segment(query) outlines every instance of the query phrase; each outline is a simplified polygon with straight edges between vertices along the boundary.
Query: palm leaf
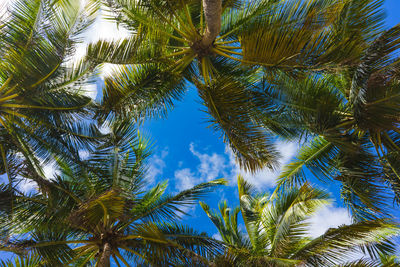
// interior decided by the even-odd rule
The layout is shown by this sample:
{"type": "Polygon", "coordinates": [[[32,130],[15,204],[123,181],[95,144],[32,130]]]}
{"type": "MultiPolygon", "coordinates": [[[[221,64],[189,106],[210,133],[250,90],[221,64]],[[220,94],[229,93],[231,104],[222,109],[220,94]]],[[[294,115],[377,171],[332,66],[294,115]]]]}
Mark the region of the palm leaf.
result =
{"type": "Polygon", "coordinates": [[[254,123],[252,119],[249,115],[252,111],[252,106],[249,94],[246,92],[246,88],[237,81],[233,81],[225,77],[220,77],[212,84],[208,86],[201,84],[197,84],[199,92],[210,118],[211,125],[216,131],[221,131],[225,141],[227,142],[234,153],[237,161],[242,168],[253,172],[265,166],[272,168],[276,165],[276,153],[270,139],[262,128],[254,123]],[[244,113],[243,107],[249,110],[244,113]]]}
{"type": "Polygon", "coordinates": [[[342,226],[334,229],[329,229],[326,233],[312,241],[297,252],[294,256],[304,259],[308,258],[307,262],[311,264],[318,264],[331,263],[336,260],[340,260],[339,253],[346,251],[350,251],[359,245],[362,245],[366,243],[378,243],[383,241],[388,237],[398,233],[395,225],[385,220],[371,220],[373,221],[360,222],[355,224],[342,226]]]}
{"type": "Polygon", "coordinates": [[[119,75],[105,80],[105,87],[103,93],[103,104],[104,113],[112,117],[119,116],[125,117],[132,116],[140,120],[147,116],[153,117],[164,116],[168,110],[172,108],[174,100],[180,100],[185,90],[183,82],[178,76],[163,66],[158,64],[150,64],[136,67],[123,68],[119,75]]]}

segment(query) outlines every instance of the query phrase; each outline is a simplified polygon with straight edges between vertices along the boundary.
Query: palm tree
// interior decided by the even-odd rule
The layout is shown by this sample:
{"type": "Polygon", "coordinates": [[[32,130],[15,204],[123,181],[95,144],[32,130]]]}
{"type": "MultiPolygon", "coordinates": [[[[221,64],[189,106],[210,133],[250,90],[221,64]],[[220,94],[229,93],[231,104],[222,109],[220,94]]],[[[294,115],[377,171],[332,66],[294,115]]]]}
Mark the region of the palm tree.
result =
{"type": "Polygon", "coordinates": [[[31,178],[39,182],[43,181],[40,166],[53,158],[55,153],[60,157],[73,159],[78,157],[77,147],[84,149],[90,147],[90,136],[99,136],[98,130],[86,119],[93,116],[93,104],[91,98],[85,95],[85,86],[95,82],[91,76],[97,63],[84,60],[74,60],[74,54],[78,43],[82,41],[82,34],[94,18],[97,4],[89,3],[83,7],[80,0],[62,0],[58,1],[48,0],[31,1],[27,0],[18,0],[10,2],[7,12],[4,13],[0,23],[0,66],[0,130],[1,174],[7,173],[12,186],[13,169],[27,166],[34,169],[39,175],[31,178]]]}
{"type": "Polygon", "coordinates": [[[273,133],[290,138],[297,131],[285,126],[280,111],[261,98],[264,94],[260,89],[262,77],[269,77],[280,71],[299,77],[306,73],[334,72],[357,64],[361,58],[360,49],[379,31],[382,20],[381,1],[367,0],[348,0],[344,1],[318,0],[273,1],[269,0],[246,1],[234,0],[187,0],[175,1],[143,0],[137,1],[115,0],[108,1],[110,9],[115,12],[115,20],[133,33],[129,39],[116,42],[101,41],[90,46],[88,52],[92,60],[127,65],[106,80],[103,95],[103,117],[128,116],[140,118],[144,115],[163,115],[183,96],[189,84],[196,86],[212,127],[219,131],[234,153],[239,164],[247,170],[254,171],[266,166],[273,167],[276,162],[276,154],[269,134],[273,133]]]}
{"type": "MultiPolygon", "coordinates": [[[[145,159],[149,155],[148,142],[139,136],[133,125],[126,121],[112,127],[112,131],[106,140],[99,145],[84,165],[72,165],[60,163],[61,174],[54,179],[46,192],[41,192],[30,195],[16,195],[11,219],[7,216],[2,217],[2,231],[9,232],[22,238],[4,240],[0,247],[5,250],[34,255],[45,265],[55,266],[75,263],[82,267],[89,262],[96,262],[96,266],[110,266],[110,261],[114,260],[115,264],[128,266],[132,263],[158,266],[197,265],[206,265],[208,257],[214,256],[222,250],[221,243],[177,222],[178,218],[185,213],[185,208],[196,203],[198,199],[217,186],[225,184],[225,180],[221,179],[198,185],[175,195],[166,195],[166,181],[149,189],[144,178],[146,171],[145,159]]],[[[3,201],[6,209],[8,201],[3,201]]]]}
{"type": "Polygon", "coordinates": [[[335,266],[349,259],[353,259],[360,247],[367,246],[372,255],[379,255],[379,252],[393,253],[391,245],[378,247],[389,237],[399,233],[398,227],[386,220],[372,220],[331,228],[319,237],[313,238],[307,235],[308,227],[308,219],[315,213],[317,209],[329,203],[328,195],[323,191],[313,188],[308,184],[277,192],[270,196],[263,194],[256,194],[254,188],[239,175],[238,180],[238,186],[240,206],[233,209],[229,209],[225,201],[219,205],[220,215],[211,211],[208,205],[201,203],[204,210],[217,228],[224,242],[230,245],[223,256],[215,260],[215,266],[335,266]],[[239,230],[238,213],[241,212],[246,231],[245,233],[239,230]]]}
{"type": "Polygon", "coordinates": [[[296,160],[285,167],[281,177],[281,184],[293,184],[305,182],[305,168],[314,173],[316,177],[326,182],[336,180],[342,182],[342,196],[360,218],[367,217],[372,213],[383,212],[385,202],[394,196],[397,203],[400,198],[400,171],[398,163],[400,148],[399,107],[400,85],[400,69],[398,53],[400,46],[400,24],[387,30],[371,41],[367,46],[362,49],[362,59],[356,68],[336,74],[315,75],[307,77],[301,81],[294,81],[284,74],[275,76],[275,82],[265,88],[269,100],[280,106],[283,113],[290,114],[292,123],[310,137],[307,141],[308,145],[301,149],[296,160]],[[392,188],[392,193],[388,190],[387,185],[392,188]]]}

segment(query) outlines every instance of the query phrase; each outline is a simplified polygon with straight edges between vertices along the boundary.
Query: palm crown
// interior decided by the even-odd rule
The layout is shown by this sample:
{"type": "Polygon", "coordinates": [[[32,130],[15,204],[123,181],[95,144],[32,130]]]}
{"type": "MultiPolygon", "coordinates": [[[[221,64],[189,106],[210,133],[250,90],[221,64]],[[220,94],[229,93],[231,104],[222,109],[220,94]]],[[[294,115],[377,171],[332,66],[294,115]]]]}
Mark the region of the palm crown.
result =
{"type": "Polygon", "coordinates": [[[221,243],[176,222],[179,217],[185,213],[184,208],[195,203],[197,199],[217,186],[226,183],[222,179],[201,184],[175,195],[165,195],[166,183],[161,183],[152,188],[146,190],[144,161],[149,152],[145,140],[139,137],[131,124],[125,122],[114,126],[108,140],[101,144],[83,166],[70,167],[61,163],[61,174],[52,182],[46,193],[38,193],[28,196],[20,194],[15,196],[15,207],[8,208],[10,202],[3,200],[4,212],[12,210],[12,217],[4,216],[2,228],[16,234],[29,234],[31,238],[27,240],[10,240],[2,245],[2,249],[19,252],[30,251],[39,258],[42,264],[53,266],[57,264],[85,264],[90,261],[97,262],[97,266],[110,266],[111,257],[118,264],[129,266],[128,261],[161,266],[178,265],[203,265],[207,263],[207,258],[219,252],[222,247],[221,243]]]}
{"type": "Polygon", "coordinates": [[[285,137],[292,136],[295,131],[285,126],[278,110],[274,108],[263,97],[260,81],[262,76],[269,77],[277,71],[298,75],[311,72],[335,71],[356,64],[360,58],[360,46],[366,44],[379,28],[380,11],[375,11],[379,1],[331,1],[327,0],[299,1],[272,1],[268,0],[250,1],[155,1],[151,0],[133,1],[116,0],[109,2],[109,6],[116,14],[116,21],[127,27],[133,33],[130,38],[117,43],[102,41],[89,47],[89,55],[98,61],[129,65],[112,77],[106,80],[103,101],[106,117],[152,115],[165,113],[175,100],[180,99],[189,83],[196,86],[212,126],[220,132],[235,154],[239,164],[247,170],[254,171],[265,166],[273,167],[276,162],[276,152],[269,137],[269,133],[277,133],[285,137]]]}
{"type": "Polygon", "coordinates": [[[1,47],[0,52],[1,63],[0,84],[0,121],[1,143],[0,147],[2,156],[1,170],[11,176],[13,168],[21,165],[27,165],[41,174],[40,169],[41,161],[48,161],[56,154],[60,157],[68,157],[72,159],[77,157],[77,145],[81,150],[89,147],[90,136],[99,135],[95,127],[86,119],[91,117],[93,105],[91,98],[85,95],[85,86],[93,82],[92,76],[96,63],[82,60],[74,61],[74,54],[77,44],[82,41],[82,33],[93,20],[97,7],[93,4],[82,5],[80,0],[70,0],[54,1],[50,0],[34,1],[19,0],[10,3],[9,12],[4,13],[1,23],[0,38],[1,47]],[[23,157],[17,156],[16,152],[22,153],[23,157]]]}
{"type": "Polygon", "coordinates": [[[290,114],[292,123],[311,137],[308,146],[302,148],[296,160],[285,167],[284,171],[281,176],[281,183],[291,184],[302,183],[305,179],[305,168],[309,170],[318,178],[324,181],[333,179],[342,182],[342,196],[352,208],[356,216],[360,218],[369,216],[374,212],[384,212],[384,200],[393,197],[386,188],[386,183],[392,188],[397,202],[399,198],[399,174],[398,157],[400,149],[399,136],[399,63],[398,53],[400,46],[400,26],[396,25],[372,40],[363,50],[362,59],[356,68],[336,74],[314,75],[295,82],[285,75],[277,75],[273,84],[267,86],[266,91],[274,102],[281,107],[283,113],[290,114]]]}
{"type": "MultiPolygon", "coordinates": [[[[374,255],[379,256],[379,250],[374,250],[371,246],[384,242],[386,238],[399,233],[394,224],[384,220],[373,220],[332,228],[319,237],[313,238],[307,235],[308,225],[308,219],[315,213],[317,209],[329,203],[328,195],[323,191],[313,188],[307,184],[300,187],[296,187],[268,196],[264,194],[256,194],[252,186],[239,176],[238,185],[240,206],[234,209],[229,209],[225,201],[219,205],[220,215],[211,211],[208,205],[201,203],[204,210],[217,228],[224,242],[230,245],[224,256],[215,260],[217,266],[309,266],[335,266],[355,257],[360,246],[369,245],[370,251],[375,251],[374,255]],[[241,212],[246,230],[246,234],[240,231],[238,220],[238,213],[241,212]]],[[[381,246],[386,253],[394,253],[393,249],[388,246],[381,246]]]]}

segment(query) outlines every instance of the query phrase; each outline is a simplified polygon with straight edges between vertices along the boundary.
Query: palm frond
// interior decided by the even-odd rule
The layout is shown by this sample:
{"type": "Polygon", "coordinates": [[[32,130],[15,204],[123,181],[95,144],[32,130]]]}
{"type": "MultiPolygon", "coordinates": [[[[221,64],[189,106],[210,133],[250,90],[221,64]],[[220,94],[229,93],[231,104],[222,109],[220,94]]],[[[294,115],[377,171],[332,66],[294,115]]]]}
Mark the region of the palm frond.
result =
{"type": "Polygon", "coordinates": [[[229,245],[241,248],[246,246],[246,242],[244,237],[239,230],[238,225],[238,213],[241,211],[238,207],[232,210],[227,207],[226,201],[219,204],[219,208],[221,215],[218,214],[214,211],[210,211],[210,207],[204,202],[199,202],[202,208],[218,230],[224,242],[229,245]]]}
{"type": "Polygon", "coordinates": [[[186,213],[183,208],[183,207],[195,204],[199,199],[218,186],[227,184],[225,179],[217,179],[210,182],[202,183],[190,189],[185,190],[176,195],[162,196],[166,185],[158,185],[147,194],[145,196],[142,201],[133,207],[132,211],[133,216],[132,220],[138,220],[136,219],[156,221],[157,220],[172,220],[186,213]]]}
{"type": "Polygon", "coordinates": [[[297,252],[294,256],[304,259],[308,258],[307,262],[311,264],[325,264],[340,260],[340,253],[346,251],[347,253],[353,250],[358,246],[368,243],[378,243],[383,241],[389,237],[398,234],[398,230],[395,224],[391,223],[390,221],[380,220],[373,220],[369,221],[365,221],[350,225],[346,225],[329,229],[326,233],[310,242],[297,252]]]}
{"type": "Polygon", "coordinates": [[[36,255],[32,254],[27,256],[21,256],[17,257],[16,256],[14,260],[3,260],[0,262],[0,266],[3,267],[32,267],[39,266],[41,262],[40,258],[36,255]]]}
{"type": "Polygon", "coordinates": [[[373,42],[365,52],[361,62],[355,71],[350,92],[351,100],[355,110],[354,111],[356,118],[361,115],[361,110],[360,110],[367,100],[367,83],[372,73],[385,67],[387,67],[387,63],[393,59],[390,54],[400,48],[400,25],[397,25],[386,31],[373,42]]]}
{"type": "Polygon", "coordinates": [[[300,184],[306,180],[305,173],[305,169],[311,170],[317,178],[322,179],[325,177],[330,177],[332,170],[332,162],[335,158],[338,152],[334,145],[328,141],[323,138],[318,137],[311,141],[310,146],[303,146],[296,157],[296,160],[291,162],[284,167],[282,172],[279,176],[279,184],[284,185],[288,185],[300,184]]]}
{"type": "Polygon", "coordinates": [[[244,85],[237,81],[224,77],[220,77],[208,86],[203,84],[198,83],[197,86],[201,97],[206,108],[207,113],[210,114],[210,121],[211,125],[215,130],[220,131],[224,139],[229,145],[236,157],[238,164],[245,169],[254,172],[259,169],[265,167],[272,167],[276,166],[276,153],[270,138],[261,127],[255,124],[250,115],[252,111],[252,106],[250,96],[246,91],[244,85]],[[247,110],[242,110],[246,107],[247,110]]]}
{"type": "Polygon", "coordinates": [[[111,118],[120,116],[125,117],[133,117],[140,121],[145,117],[152,117],[165,116],[166,112],[174,106],[174,101],[181,99],[182,95],[185,91],[184,84],[180,77],[175,74],[162,65],[158,64],[149,64],[135,67],[128,67],[122,68],[120,72],[114,77],[105,79],[105,87],[103,91],[103,101],[102,105],[106,116],[110,116],[111,118]]]}

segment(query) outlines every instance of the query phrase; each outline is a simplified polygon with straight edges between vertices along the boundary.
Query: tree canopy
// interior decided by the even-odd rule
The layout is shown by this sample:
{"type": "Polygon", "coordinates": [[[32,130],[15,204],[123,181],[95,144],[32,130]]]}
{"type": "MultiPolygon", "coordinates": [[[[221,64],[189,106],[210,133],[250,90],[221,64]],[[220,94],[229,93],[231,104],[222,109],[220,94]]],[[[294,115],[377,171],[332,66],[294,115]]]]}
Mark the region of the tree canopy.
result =
{"type": "Polygon", "coordinates": [[[113,263],[120,266],[192,266],[398,266],[392,237],[400,234],[392,212],[400,202],[400,108],[400,24],[386,28],[383,0],[176,0],[14,0],[0,17],[0,175],[9,181],[0,184],[0,249],[18,255],[13,260],[0,262],[0,266],[109,266],[113,263]],[[284,167],[273,194],[259,194],[244,178],[238,177],[239,207],[232,209],[222,201],[219,214],[202,201],[201,206],[219,231],[222,242],[181,223],[182,216],[187,215],[187,209],[218,187],[229,182],[224,179],[208,180],[176,194],[168,194],[167,182],[159,182],[151,187],[146,176],[151,144],[137,130],[145,120],[158,117],[165,118],[176,102],[182,99],[189,87],[196,89],[210,128],[217,132],[233,153],[239,169],[253,174],[266,168],[275,169],[281,158],[276,148],[276,140],[298,141],[302,147],[294,160],[284,167]],[[307,183],[311,175],[323,182],[339,181],[341,198],[351,214],[354,223],[329,229],[319,237],[310,237],[307,232],[309,219],[317,210],[330,202],[328,193],[307,183]],[[83,56],[78,58],[77,52],[100,9],[108,11],[110,20],[129,31],[129,37],[121,40],[100,40],[89,44],[83,56]],[[109,63],[119,65],[111,75],[99,80],[98,66],[109,63]],[[90,98],[87,92],[101,84],[103,92],[100,102],[90,98]],[[33,181],[37,187],[31,192],[22,192],[17,185],[22,181],[33,181]],[[50,163],[57,164],[55,177],[48,177],[42,168],[50,163]],[[353,260],[361,251],[370,257],[353,260]],[[245,231],[239,228],[242,219],[245,231]]]}
{"type": "Polygon", "coordinates": [[[347,266],[364,266],[362,261],[349,262],[363,249],[369,250],[372,258],[371,264],[382,263],[378,258],[395,252],[395,246],[386,240],[389,236],[398,235],[398,228],[393,222],[378,219],[360,222],[328,229],[325,233],[320,236],[313,238],[308,234],[310,227],[309,219],[318,209],[329,203],[329,196],[323,191],[312,187],[308,184],[304,184],[300,187],[294,187],[271,195],[263,194],[257,194],[254,187],[240,176],[238,177],[239,207],[233,208],[228,207],[226,201],[220,203],[219,208],[220,214],[211,210],[207,204],[201,203],[203,209],[217,228],[224,242],[229,245],[224,254],[215,259],[215,266],[338,266],[343,263],[347,266]],[[238,217],[240,212],[245,226],[245,232],[240,231],[238,217]]]}

